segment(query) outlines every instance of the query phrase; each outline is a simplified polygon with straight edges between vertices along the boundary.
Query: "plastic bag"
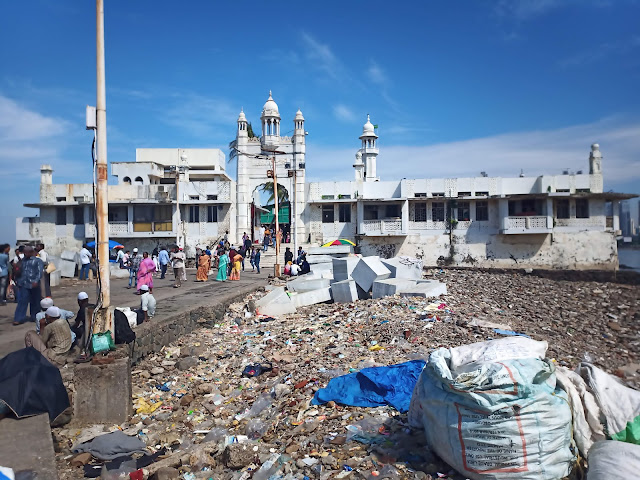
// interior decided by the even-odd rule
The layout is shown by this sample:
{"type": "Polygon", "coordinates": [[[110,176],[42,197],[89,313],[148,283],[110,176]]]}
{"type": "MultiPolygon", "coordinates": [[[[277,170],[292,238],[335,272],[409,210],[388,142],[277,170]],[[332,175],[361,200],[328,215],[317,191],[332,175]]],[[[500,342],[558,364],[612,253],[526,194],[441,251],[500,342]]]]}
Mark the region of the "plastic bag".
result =
{"type": "Polygon", "coordinates": [[[93,334],[91,340],[91,349],[93,354],[95,354],[115,349],[115,345],[110,331],[108,331],[103,333],[93,334]]]}
{"type": "Polygon", "coordinates": [[[637,478],[640,470],[640,446],[616,441],[600,441],[595,443],[591,449],[588,459],[588,465],[587,480],[625,480],[637,478]]]}
{"type": "Polygon", "coordinates": [[[8,286],[6,296],[8,301],[9,300],[13,301],[16,299],[15,290],[14,291],[15,288],[13,282],[8,286]]]}
{"type": "Polygon", "coordinates": [[[409,421],[414,426],[420,425],[424,428],[428,444],[442,459],[466,477],[476,480],[556,480],[568,474],[575,458],[571,450],[571,413],[566,393],[556,387],[555,366],[548,361],[537,358],[514,358],[514,351],[505,346],[517,340],[517,351],[544,355],[539,342],[517,337],[463,346],[463,352],[441,348],[432,354],[416,385],[410,406],[409,421]],[[451,366],[455,358],[459,373],[453,372],[451,366]],[[482,361],[494,357],[496,361],[482,361]],[[511,359],[497,358],[503,355],[511,359]],[[464,364],[462,357],[470,363],[464,364]]]}

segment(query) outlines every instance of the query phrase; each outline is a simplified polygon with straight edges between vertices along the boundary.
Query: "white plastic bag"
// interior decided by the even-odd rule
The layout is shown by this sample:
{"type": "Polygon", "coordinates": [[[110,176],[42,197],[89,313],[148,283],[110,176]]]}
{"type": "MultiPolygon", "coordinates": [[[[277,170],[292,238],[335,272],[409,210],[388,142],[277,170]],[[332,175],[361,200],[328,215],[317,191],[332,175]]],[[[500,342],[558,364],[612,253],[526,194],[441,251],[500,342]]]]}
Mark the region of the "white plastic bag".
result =
{"type": "Polygon", "coordinates": [[[640,466],[640,446],[623,442],[609,440],[596,442],[591,448],[588,460],[588,465],[587,480],[627,480],[639,478],[640,466]]]}
{"type": "Polygon", "coordinates": [[[450,349],[440,349],[432,354],[415,387],[409,413],[409,420],[412,426],[420,425],[424,428],[429,446],[446,462],[466,477],[476,480],[558,480],[569,474],[575,457],[571,449],[571,413],[566,393],[556,387],[555,365],[537,357],[546,354],[546,343],[523,338],[507,338],[450,349]],[[519,352],[535,357],[516,358],[519,352]],[[453,372],[451,366],[453,361],[459,373],[453,372]]]}

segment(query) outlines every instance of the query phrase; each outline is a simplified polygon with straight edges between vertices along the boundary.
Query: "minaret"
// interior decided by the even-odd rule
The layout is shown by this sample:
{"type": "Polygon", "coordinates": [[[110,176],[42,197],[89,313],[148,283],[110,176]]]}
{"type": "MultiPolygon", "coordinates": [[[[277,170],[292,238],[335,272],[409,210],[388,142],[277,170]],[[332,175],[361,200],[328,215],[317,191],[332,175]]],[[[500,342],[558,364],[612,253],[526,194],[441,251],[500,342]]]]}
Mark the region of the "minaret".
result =
{"type": "Polygon", "coordinates": [[[357,151],[355,157],[355,162],[353,166],[355,170],[355,180],[358,181],[363,181],[364,179],[364,168],[365,166],[362,160],[362,153],[359,149],[358,153],[357,151]]]}
{"type": "Polygon", "coordinates": [[[591,145],[591,150],[589,158],[589,172],[591,175],[598,174],[602,174],[602,155],[599,149],[599,144],[595,143],[591,145]]]}
{"type": "Polygon", "coordinates": [[[299,108],[294,118],[294,134],[292,139],[293,149],[292,167],[295,171],[295,179],[294,194],[290,200],[293,205],[292,215],[293,221],[292,225],[293,231],[296,235],[293,241],[294,245],[294,251],[297,251],[297,246],[305,240],[306,236],[303,221],[303,214],[305,207],[305,180],[306,158],[306,134],[304,126],[304,116],[299,108]]]}
{"type": "Polygon", "coordinates": [[[379,181],[376,175],[376,161],[379,150],[377,144],[378,137],[375,133],[375,130],[373,124],[371,124],[369,115],[367,115],[367,121],[363,127],[363,132],[360,138],[362,142],[361,151],[365,168],[364,177],[364,181],[379,181]]]}
{"type": "Polygon", "coordinates": [[[306,136],[304,128],[304,118],[302,113],[299,108],[294,119],[294,132],[293,139],[294,150],[293,148],[294,155],[295,167],[296,169],[301,168],[300,165],[305,163],[306,146],[306,136]]]}
{"type": "Polygon", "coordinates": [[[281,119],[276,102],[273,100],[271,91],[270,90],[268,99],[263,107],[261,118],[262,122],[262,141],[263,145],[275,145],[279,144],[280,130],[280,119],[281,119]]]}

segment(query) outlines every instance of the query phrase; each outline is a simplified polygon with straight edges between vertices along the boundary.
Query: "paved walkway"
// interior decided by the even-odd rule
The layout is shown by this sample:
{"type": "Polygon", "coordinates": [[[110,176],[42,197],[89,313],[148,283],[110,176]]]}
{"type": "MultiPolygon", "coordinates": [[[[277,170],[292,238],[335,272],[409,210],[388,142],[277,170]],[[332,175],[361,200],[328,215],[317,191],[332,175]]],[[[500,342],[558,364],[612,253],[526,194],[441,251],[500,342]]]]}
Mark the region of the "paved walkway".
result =
{"type": "MultiPolygon", "coordinates": [[[[215,282],[215,276],[211,276],[209,282],[195,282],[195,269],[187,269],[187,275],[188,279],[180,289],[173,288],[173,275],[167,275],[166,279],[154,278],[154,284],[153,293],[157,301],[156,319],[160,320],[176,313],[186,306],[191,307],[216,303],[217,297],[231,294],[236,289],[243,290],[252,285],[263,285],[268,275],[273,273],[272,268],[261,268],[261,274],[251,273],[251,268],[247,262],[248,271],[241,273],[240,281],[215,282]]],[[[19,326],[12,325],[16,304],[12,303],[5,307],[0,307],[0,358],[11,352],[24,347],[24,336],[27,331],[35,328],[33,323],[29,322],[19,326]]],[[[76,313],[78,309],[76,297],[79,291],[86,291],[89,295],[90,301],[94,302],[96,298],[96,281],[82,281],[75,279],[63,279],[61,285],[52,288],[52,296],[56,306],[76,313]]],[[[128,279],[111,279],[111,289],[112,305],[139,308],[140,302],[133,288],[127,289],[128,279]]]]}

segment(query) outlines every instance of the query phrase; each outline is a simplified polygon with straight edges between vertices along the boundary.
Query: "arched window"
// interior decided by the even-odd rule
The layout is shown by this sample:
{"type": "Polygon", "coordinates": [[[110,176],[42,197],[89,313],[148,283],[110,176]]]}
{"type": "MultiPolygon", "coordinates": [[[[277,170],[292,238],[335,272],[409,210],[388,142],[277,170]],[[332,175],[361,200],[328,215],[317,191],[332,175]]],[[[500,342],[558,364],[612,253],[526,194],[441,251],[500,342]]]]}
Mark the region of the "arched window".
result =
{"type": "Polygon", "coordinates": [[[142,177],[139,176],[135,178],[135,183],[141,185],[143,184],[143,180],[142,177]]]}
{"type": "Polygon", "coordinates": [[[123,178],[123,183],[130,185],[131,185],[131,181],[130,177],[127,176],[123,178]]]}

